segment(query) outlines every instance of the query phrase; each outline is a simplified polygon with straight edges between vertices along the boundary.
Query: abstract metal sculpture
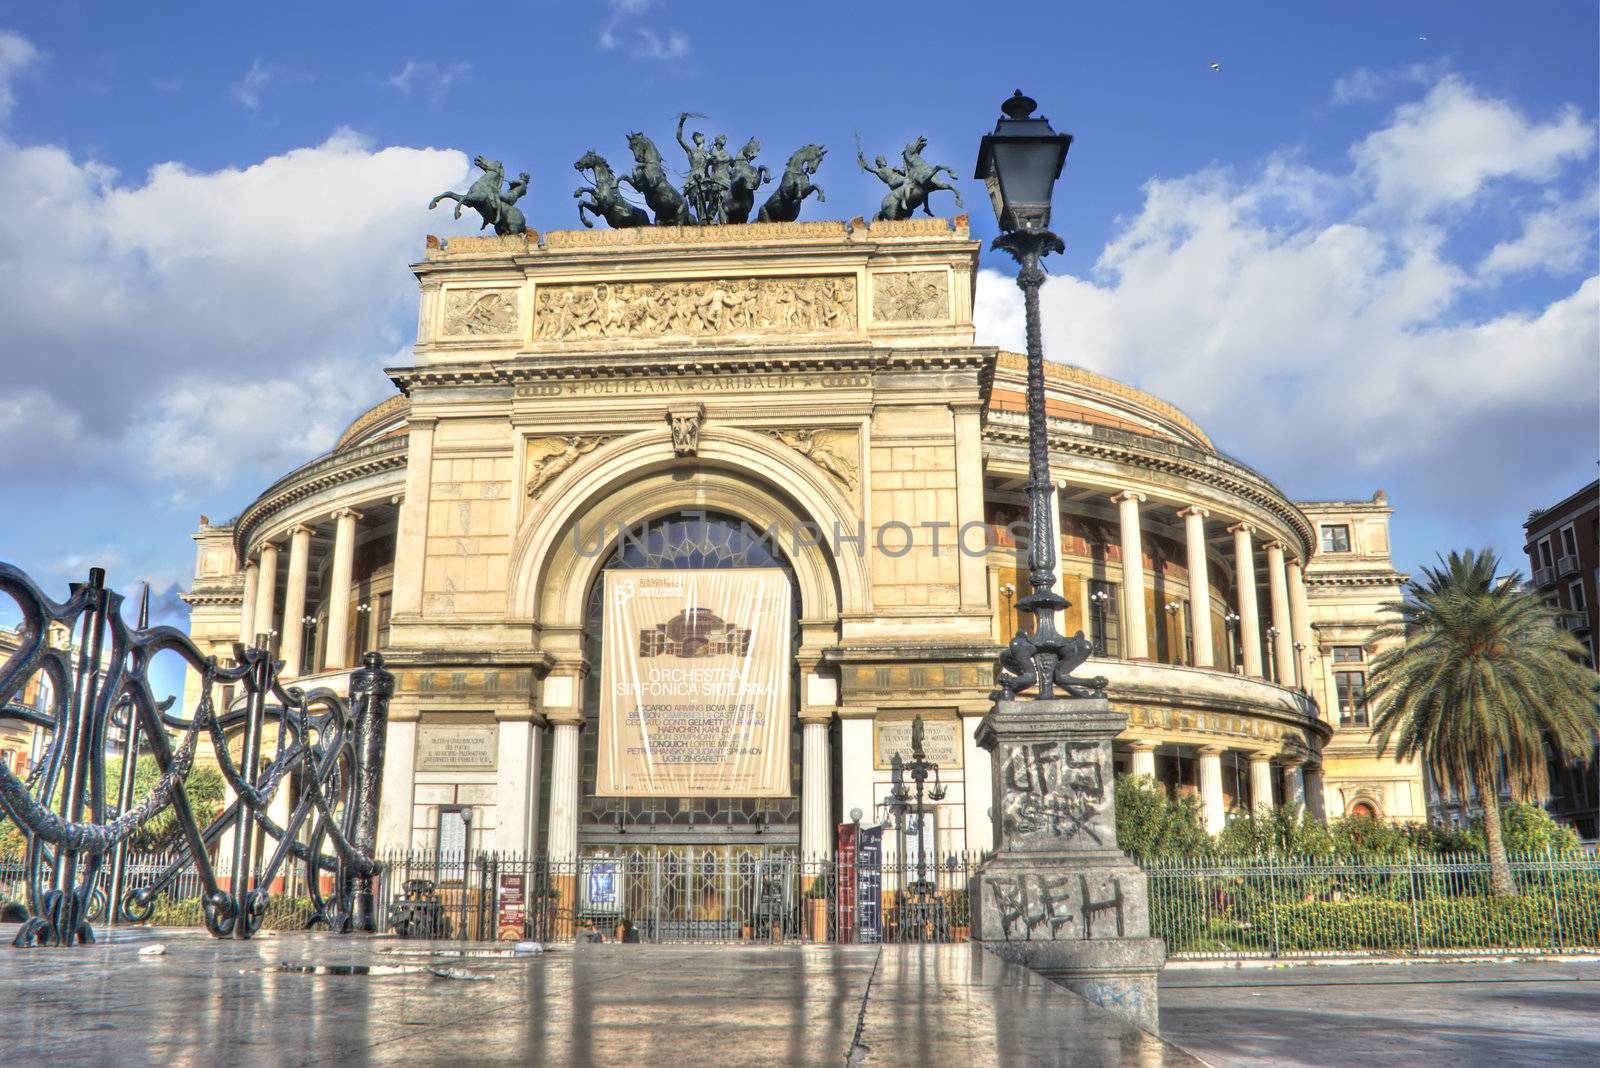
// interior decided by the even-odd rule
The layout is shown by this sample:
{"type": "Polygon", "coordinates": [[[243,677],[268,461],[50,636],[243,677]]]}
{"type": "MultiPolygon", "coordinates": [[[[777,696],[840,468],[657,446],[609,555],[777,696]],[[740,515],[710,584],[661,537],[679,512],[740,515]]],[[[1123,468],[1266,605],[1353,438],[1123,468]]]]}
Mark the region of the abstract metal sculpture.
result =
{"type": "Polygon", "coordinates": [[[308,925],[322,923],[335,930],[372,929],[371,879],[380,871],[374,856],[384,734],[393,679],[374,652],[351,678],[352,709],[333,691],[284,688],[262,639],[254,649],[235,644],[235,664],[221,665],[173,627],[149,627],[145,610],[133,630],[121,618],[122,596],[105,587],[105,572],[95,567],[61,604],[51,600],[19,569],[0,562],[0,591],[14,599],[23,614],[19,648],[0,668],[0,719],[26,723],[45,733],[39,761],[26,782],[0,764],[0,806],[27,836],[23,873],[30,916],[16,935],[15,946],[92,943],[91,906],[104,875],[109,919],[137,922],[150,918],[157,896],[190,866],[200,879],[205,926],[217,937],[249,938],[261,927],[273,881],[291,858],[303,864],[314,911],[308,925]],[[148,885],[126,890],[128,838],[170,804],[179,833],[179,853],[148,885]],[[202,829],[183,789],[204,735],[235,798],[202,829]],[[202,697],[189,717],[170,712],[175,699],[157,700],[148,677],[151,662],[164,651],[174,653],[200,675],[202,697]],[[134,766],[141,745],[153,756],[159,776],[148,794],[134,803],[134,766]],[[281,828],[267,816],[268,807],[293,776],[301,798],[281,828]],[[33,710],[14,700],[35,676],[49,680],[50,707],[33,710]],[[209,850],[232,830],[232,861],[225,889],[209,850]],[[115,806],[109,804],[105,759],[119,747],[124,759],[115,806]],[[228,709],[214,709],[211,694],[221,686],[242,686],[243,696],[228,709]],[[258,869],[252,857],[258,829],[274,844],[269,861],[258,869]],[[75,635],[66,648],[51,645],[52,628],[75,635]],[[272,759],[260,758],[267,727],[274,731],[272,759]],[[321,887],[324,872],[332,875],[335,894],[325,898],[321,887]],[[233,760],[230,738],[238,738],[239,760],[233,760]]]}

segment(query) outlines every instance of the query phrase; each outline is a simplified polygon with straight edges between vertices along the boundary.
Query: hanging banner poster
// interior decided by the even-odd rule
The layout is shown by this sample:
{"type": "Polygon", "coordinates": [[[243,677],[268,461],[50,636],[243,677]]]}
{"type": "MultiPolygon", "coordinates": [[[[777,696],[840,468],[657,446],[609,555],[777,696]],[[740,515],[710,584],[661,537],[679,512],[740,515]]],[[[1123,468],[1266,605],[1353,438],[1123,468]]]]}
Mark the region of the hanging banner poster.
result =
{"type": "Polygon", "coordinates": [[[605,573],[602,665],[596,795],[638,797],[790,797],[790,706],[791,588],[786,574],[774,568],[699,570],[612,570],[605,573]]]}

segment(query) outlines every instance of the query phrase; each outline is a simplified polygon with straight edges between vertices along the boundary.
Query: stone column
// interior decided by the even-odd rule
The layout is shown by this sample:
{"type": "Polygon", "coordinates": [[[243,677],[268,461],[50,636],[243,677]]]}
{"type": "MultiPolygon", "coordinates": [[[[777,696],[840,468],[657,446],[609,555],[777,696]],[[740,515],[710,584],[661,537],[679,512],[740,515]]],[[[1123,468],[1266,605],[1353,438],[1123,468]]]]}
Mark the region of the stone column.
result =
{"type": "Polygon", "coordinates": [[[1191,635],[1193,647],[1193,665],[1199,667],[1215,667],[1211,623],[1210,592],[1205,527],[1205,521],[1209,513],[1195,505],[1179,512],[1185,522],[1188,578],[1190,594],[1191,635]]]}
{"type": "Polygon", "coordinates": [[[1243,522],[1228,529],[1234,534],[1240,645],[1246,674],[1257,678],[1264,677],[1258,602],[1253,553],[1252,527],[1243,522]]]}
{"type": "Polygon", "coordinates": [[[1103,696],[1065,699],[1000,701],[978,726],[978,743],[991,754],[998,845],[995,854],[981,866],[972,886],[974,937],[1002,958],[1029,967],[1131,1023],[1154,1033],[1158,1028],[1157,977],[1166,953],[1161,940],[1150,937],[1146,877],[1117,846],[1111,741],[1126,725],[1126,715],[1113,710],[1103,696]]]}
{"type": "Polygon", "coordinates": [[[497,726],[498,746],[495,791],[496,818],[491,848],[529,856],[535,853],[539,813],[539,795],[542,728],[528,717],[525,705],[519,717],[499,720],[497,726]]]}
{"type": "Polygon", "coordinates": [[[351,589],[353,580],[353,557],[357,522],[362,518],[360,514],[345,507],[333,513],[336,521],[334,545],[329,581],[325,667],[328,671],[342,670],[349,665],[351,589]]]}
{"type": "Polygon", "coordinates": [[[1128,659],[1149,659],[1149,652],[1139,504],[1146,499],[1143,494],[1127,491],[1110,498],[1119,505],[1120,542],[1122,562],[1124,619],[1123,623],[1124,657],[1128,659]]]}
{"type": "Polygon", "coordinates": [[[409,850],[412,846],[412,826],[414,799],[414,775],[417,723],[415,719],[391,719],[387,727],[377,841],[379,852],[409,850]]]}
{"type": "MultiPolygon", "coordinates": [[[[273,629],[279,548],[276,543],[266,542],[261,546],[260,553],[254,616],[252,642],[255,635],[270,635],[273,629]]],[[[268,648],[273,648],[269,639],[268,648]]]]}
{"type": "Polygon", "coordinates": [[[305,659],[303,645],[306,628],[302,620],[306,613],[306,598],[309,573],[309,542],[312,530],[302,525],[290,529],[290,550],[280,651],[284,663],[283,674],[290,677],[301,675],[305,659]]]}
{"type": "Polygon", "coordinates": [[[1299,686],[1309,693],[1313,688],[1310,666],[1310,659],[1315,643],[1310,621],[1307,593],[1302,564],[1297,558],[1286,562],[1291,619],[1294,641],[1300,645],[1296,659],[1300,669],[1299,686]]]}
{"type": "Polygon", "coordinates": [[[1291,688],[1296,685],[1293,643],[1294,637],[1290,614],[1284,548],[1281,542],[1271,540],[1266,546],[1272,626],[1276,631],[1273,642],[1278,683],[1291,688]]]}
{"type": "Polygon", "coordinates": [[[552,757],[550,807],[546,851],[551,861],[558,864],[570,864],[576,861],[578,854],[579,777],[579,736],[580,722],[574,719],[559,719],[555,723],[552,757]]]}
{"type": "Polygon", "coordinates": [[[1302,791],[1306,808],[1312,815],[1320,819],[1325,819],[1325,800],[1323,778],[1320,766],[1306,765],[1301,770],[1302,791]]]}
{"type": "Polygon", "coordinates": [[[993,851],[995,841],[994,821],[992,817],[993,796],[992,789],[992,767],[989,751],[976,744],[976,733],[983,717],[961,716],[963,762],[963,791],[965,824],[965,850],[970,853],[993,851]]]}
{"type": "Polygon", "coordinates": [[[254,621],[259,569],[257,563],[252,560],[246,562],[244,570],[244,583],[239,632],[239,642],[247,646],[253,643],[254,621]]]}
{"type": "Polygon", "coordinates": [[[984,481],[982,451],[982,410],[978,403],[955,403],[950,406],[953,416],[956,451],[956,496],[957,524],[955,551],[959,554],[960,598],[963,609],[980,610],[986,608],[989,597],[986,554],[981,551],[989,532],[984,525],[984,481]]]}
{"type": "Polygon", "coordinates": [[[1259,813],[1269,812],[1273,806],[1273,790],[1270,754],[1265,752],[1255,752],[1250,755],[1250,772],[1251,806],[1253,810],[1259,813]]]}
{"type": "Polygon", "coordinates": [[[1217,834],[1224,828],[1226,821],[1226,807],[1223,789],[1220,757],[1222,751],[1219,747],[1208,746],[1200,748],[1199,769],[1199,786],[1205,826],[1208,833],[1217,834]]]}
{"type": "Polygon", "coordinates": [[[1155,755],[1157,743],[1148,740],[1140,739],[1132,742],[1132,754],[1131,771],[1133,775],[1144,776],[1154,780],[1156,776],[1155,755]]]}
{"type": "Polygon", "coordinates": [[[827,718],[803,718],[801,861],[806,862],[831,858],[833,818],[830,801],[830,757],[827,718]]]}
{"type": "Polygon", "coordinates": [[[409,425],[406,486],[400,509],[396,543],[392,611],[393,615],[420,615],[422,608],[422,580],[426,556],[434,432],[438,418],[413,416],[409,425]]]}
{"type": "Polygon", "coordinates": [[[1303,762],[1297,759],[1286,761],[1284,765],[1284,805],[1306,805],[1306,798],[1305,783],[1302,770],[1303,762]]]}

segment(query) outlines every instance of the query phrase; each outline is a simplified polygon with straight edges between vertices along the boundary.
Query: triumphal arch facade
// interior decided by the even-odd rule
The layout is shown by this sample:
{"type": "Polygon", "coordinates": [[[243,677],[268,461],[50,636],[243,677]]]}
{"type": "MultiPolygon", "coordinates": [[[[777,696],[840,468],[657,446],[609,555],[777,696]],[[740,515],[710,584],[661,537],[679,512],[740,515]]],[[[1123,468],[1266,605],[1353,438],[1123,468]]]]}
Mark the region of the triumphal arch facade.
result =
{"type": "MultiPolygon", "coordinates": [[[[231,522],[200,525],[191,632],[225,658],[235,642],[268,634],[290,679],[338,687],[365,651],[380,647],[399,678],[388,729],[379,847],[493,849],[560,859],[639,853],[828,856],[839,824],[885,820],[916,715],[944,787],[914,848],[950,855],[990,848],[991,769],[973,729],[992,704],[994,656],[1021,621],[1015,603],[1025,580],[1025,425],[1021,358],[975,343],[972,314],[979,247],[961,216],[872,222],[781,222],[430,238],[418,263],[419,317],[414,359],[388,371],[398,393],[358,418],[330,451],[271,484],[231,522]]],[[[1214,831],[1232,814],[1289,802],[1337,816],[1358,803],[1386,818],[1422,816],[1418,771],[1372,753],[1355,675],[1375,650],[1364,643],[1401,581],[1387,559],[1387,506],[1358,501],[1297,506],[1260,473],[1217,452],[1205,432],[1174,405],[1050,355],[1047,403],[1066,632],[1084,629],[1127,728],[1116,742],[1116,767],[1199,796],[1214,831]]]]}

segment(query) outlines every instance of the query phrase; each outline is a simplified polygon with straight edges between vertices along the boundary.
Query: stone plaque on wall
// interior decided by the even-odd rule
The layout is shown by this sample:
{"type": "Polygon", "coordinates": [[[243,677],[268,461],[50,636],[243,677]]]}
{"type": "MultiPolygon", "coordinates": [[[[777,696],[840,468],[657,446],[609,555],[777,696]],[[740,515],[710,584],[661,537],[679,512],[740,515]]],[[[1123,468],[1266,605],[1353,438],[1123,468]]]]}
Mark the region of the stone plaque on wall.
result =
{"type": "Polygon", "coordinates": [[[494,771],[497,765],[498,731],[496,724],[468,724],[454,725],[421,723],[417,732],[416,771],[494,771]]]}
{"type": "MultiPolygon", "coordinates": [[[[924,750],[926,758],[940,766],[941,771],[963,768],[963,743],[960,719],[947,713],[923,713],[924,735],[924,750]]],[[[896,752],[900,753],[903,761],[910,761],[912,752],[911,733],[914,714],[895,714],[888,716],[881,715],[874,719],[874,765],[879,770],[890,770],[896,752]]]]}

